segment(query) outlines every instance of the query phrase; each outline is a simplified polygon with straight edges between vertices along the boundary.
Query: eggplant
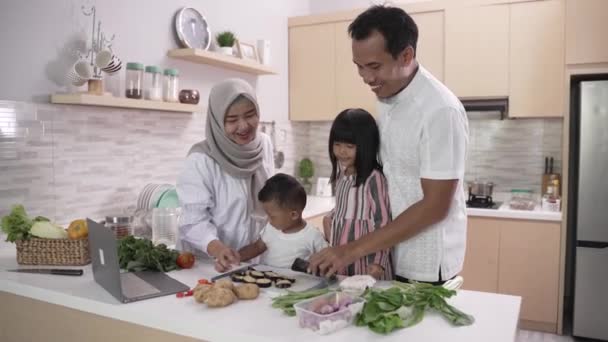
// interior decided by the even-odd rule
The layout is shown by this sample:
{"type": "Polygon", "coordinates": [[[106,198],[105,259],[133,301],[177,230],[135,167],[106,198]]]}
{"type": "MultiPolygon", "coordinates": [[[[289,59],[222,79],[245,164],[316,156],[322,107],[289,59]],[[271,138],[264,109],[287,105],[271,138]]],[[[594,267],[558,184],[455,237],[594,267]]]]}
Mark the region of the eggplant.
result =
{"type": "Polygon", "coordinates": [[[256,278],[253,277],[249,275],[245,275],[247,276],[243,277],[243,282],[247,283],[256,284],[256,278]]]}
{"type": "Polygon", "coordinates": [[[261,288],[267,288],[271,286],[272,285],[272,281],[270,279],[264,278],[258,278],[255,283],[261,288]]]}
{"type": "Polygon", "coordinates": [[[279,278],[283,277],[276,273],[271,271],[266,271],[268,272],[264,272],[266,278],[268,278],[274,281],[278,278],[279,278]]]}
{"type": "Polygon", "coordinates": [[[289,282],[291,281],[284,279],[280,279],[282,280],[278,280],[275,284],[276,289],[277,288],[284,289],[288,288],[292,286],[292,282],[289,282]]]}
{"type": "Polygon", "coordinates": [[[236,273],[231,275],[231,279],[233,282],[240,283],[244,281],[244,276],[240,275],[239,275],[236,273]]]}
{"type": "Polygon", "coordinates": [[[252,277],[259,279],[264,278],[265,278],[265,276],[263,272],[252,270],[249,275],[252,277]]]}

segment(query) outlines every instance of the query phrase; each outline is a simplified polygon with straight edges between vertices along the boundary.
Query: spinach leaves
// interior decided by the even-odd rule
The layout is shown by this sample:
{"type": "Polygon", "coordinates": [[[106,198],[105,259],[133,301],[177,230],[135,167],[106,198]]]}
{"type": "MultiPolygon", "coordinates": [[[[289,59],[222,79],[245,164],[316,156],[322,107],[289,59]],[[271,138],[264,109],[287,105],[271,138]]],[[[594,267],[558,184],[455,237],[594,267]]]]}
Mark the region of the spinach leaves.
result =
{"type": "Polygon", "coordinates": [[[132,236],[128,236],[119,240],[118,245],[118,251],[120,268],[130,271],[137,271],[150,270],[164,272],[168,272],[178,268],[176,262],[179,255],[178,251],[168,249],[163,243],[156,246],[148,239],[137,239],[132,236]]]}

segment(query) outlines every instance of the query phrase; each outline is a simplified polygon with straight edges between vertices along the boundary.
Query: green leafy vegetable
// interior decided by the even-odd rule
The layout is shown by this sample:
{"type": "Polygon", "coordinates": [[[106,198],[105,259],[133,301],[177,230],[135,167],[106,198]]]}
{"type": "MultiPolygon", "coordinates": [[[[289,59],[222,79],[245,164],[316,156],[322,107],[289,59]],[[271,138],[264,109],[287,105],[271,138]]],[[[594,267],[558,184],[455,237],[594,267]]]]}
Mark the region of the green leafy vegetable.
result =
{"type": "Polygon", "coordinates": [[[444,287],[421,283],[405,283],[395,282],[396,286],[386,290],[370,289],[365,292],[366,303],[360,314],[356,317],[355,324],[359,326],[367,326],[373,331],[380,334],[387,334],[395,330],[412,326],[418,324],[423,318],[426,311],[431,309],[440,313],[451,323],[456,326],[470,325],[474,323],[474,318],[450,305],[445,300],[457,293],[444,287]]]}
{"type": "Polygon", "coordinates": [[[34,222],[27,216],[25,209],[22,205],[14,205],[9,215],[3,217],[1,221],[2,231],[6,233],[7,235],[6,241],[10,242],[14,242],[18,240],[27,240],[30,236],[29,232],[34,222]]]}
{"type": "Polygon", "coordinates": [[[280,309],[289,316],[295,316],[295,310],[293,305],[304,300],[322,295],[328,293],[330,289],[326,288],[324,289],[314,290],[297,292],[289,291],[288,290],[288,294],[276,297],[272,299],[272,307],[280,309]]]}
{"type": "Polygon", "coordinates": [[[150,239],[137,239],[131,235],[120,240],[118,244],[118,251],[120,268],[130,271],[136,271],[151,270],[163,272],[168,272],[178,268],[176,261],[179,255],[179,251],[168,249],[165,244],[154,245],[150,239]]]}

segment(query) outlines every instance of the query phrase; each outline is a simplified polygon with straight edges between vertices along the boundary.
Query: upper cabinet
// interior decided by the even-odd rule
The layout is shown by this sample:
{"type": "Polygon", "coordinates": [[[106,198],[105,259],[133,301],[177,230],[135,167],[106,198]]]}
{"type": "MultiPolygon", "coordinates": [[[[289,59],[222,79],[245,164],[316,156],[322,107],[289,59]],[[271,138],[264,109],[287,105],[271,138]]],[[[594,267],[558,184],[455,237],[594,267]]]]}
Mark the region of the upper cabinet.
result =
{"type": "Polygon", "coordinates": [[[509,60],[510,80],[509,85],[509,117],[550,117],[563,116],[565,108],[565,87],[564,40],[564,15],[565,9],[563,0],[549,0],[511,4],[510,27],[511,32],[509,60]]]}
{"type": "Polygon", "coordinates": [[[419,36],[417,46],[416,59],[440,81],[444,81],[444,47],[445,43],[444,26],[444,11],[433,11],[435,12],[412,13],[411,16],[417,24],[419,31],[419,36]]]}
{"type": "Polygon", "coordinates": [[[566,0],[566,64],[603,63],[608,62],[608,44],[606,44],[606,33],[608,33],[608,1],[604,0],[566,0]]]}
{"type": "Polygon", "coordinates": [[[455,8],[450,8],[445,11],[445,83],[459,98],[484,97],[494,97],[507,96],[509,91],[509,5],[486,6],[455,8]]]}
{"type": "Polygon", "coordinates": [[[335,79],[336,72],[335,67],[335,24],[330,24],[290,27],[289,32],[289,97],[290,119],[302,121],[327,120],[335,115],[336,102],[335,79]]]}
{"type": "Polygon", "coordinates": [[[325,120],[332,120],[341,111],[348,108],[361,108],[366,110],[375,115],[376,109],[376,97],[368,85],[365,84],[352,60],[352,48],[351,39],[347,31],[350,21],[348,22],[340,22],[335,25],[335,67],[336,79],[335,77],[337,109],[332,115],[325,120]]]}

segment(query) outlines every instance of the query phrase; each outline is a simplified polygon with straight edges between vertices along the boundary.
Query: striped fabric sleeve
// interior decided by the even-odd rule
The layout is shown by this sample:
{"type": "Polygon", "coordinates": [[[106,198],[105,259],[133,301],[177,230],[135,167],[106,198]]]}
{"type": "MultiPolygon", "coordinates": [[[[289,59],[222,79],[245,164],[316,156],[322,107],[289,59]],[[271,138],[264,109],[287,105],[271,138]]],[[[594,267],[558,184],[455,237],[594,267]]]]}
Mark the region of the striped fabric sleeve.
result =
{"type": "MultiPolygon", "coordinates": [[[[374,171],[370,176],[366,182],[366,194],[370,206],[369,210],[374,222],[373,227],[369,226],[370,233],[374,230],[381,228],[391,221],[391,215],[388,192],[386,178],[380,171],[374,171]]],[[[370,255],[368,259],[370,263],[378,264],[385,268],[390,267],[390,249],[386,249],[370,255]]]]}

